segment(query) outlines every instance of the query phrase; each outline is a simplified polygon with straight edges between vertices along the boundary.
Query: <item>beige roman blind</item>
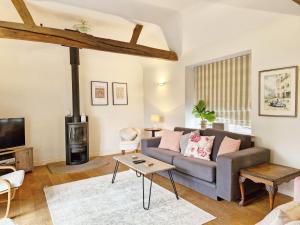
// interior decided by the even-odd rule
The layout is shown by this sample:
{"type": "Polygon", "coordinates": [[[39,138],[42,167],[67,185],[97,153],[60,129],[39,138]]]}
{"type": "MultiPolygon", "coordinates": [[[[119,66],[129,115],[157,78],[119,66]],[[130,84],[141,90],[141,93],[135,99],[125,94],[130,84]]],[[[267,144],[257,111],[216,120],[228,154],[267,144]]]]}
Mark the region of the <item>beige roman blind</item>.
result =
{"type": "Polygon", "coordinates": [[[250,115],[251,106],[250,83],[250,54],[244,55],[224,60],[198,66],[194,67],[194,93],[197,101],[201,99],[206,101],[209,110],[214,110],[216,113],[219,121],[221,122],[245,126],[251,126],[250,115]]]}

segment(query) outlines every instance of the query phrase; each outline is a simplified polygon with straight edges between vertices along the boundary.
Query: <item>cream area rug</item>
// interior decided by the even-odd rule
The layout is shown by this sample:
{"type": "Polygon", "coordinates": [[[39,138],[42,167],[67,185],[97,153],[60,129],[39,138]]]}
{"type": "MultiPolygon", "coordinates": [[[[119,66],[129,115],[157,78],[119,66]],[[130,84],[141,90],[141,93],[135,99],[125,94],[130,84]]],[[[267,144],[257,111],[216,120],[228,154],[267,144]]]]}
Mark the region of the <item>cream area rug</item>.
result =
{"type": "MultiPolygon", "coordinates": [[[[101,176],[64,184],[48,187],[44,189],[48,205],[52,219],[54,225],[169,225],[200,225],[215,219],[215,217],[181,198],[178,201],[173,193],[159,186],[153,182],[151,202],[150,210],[144,210],[142,204],[142,177],[138,178],[133,171],[127,171],[118,173],[114,184],[111,183],[112,175],[101,176]]],[[[148,196],[150,181],[145,178],[145,184],[146,196],[148,196]]]]}

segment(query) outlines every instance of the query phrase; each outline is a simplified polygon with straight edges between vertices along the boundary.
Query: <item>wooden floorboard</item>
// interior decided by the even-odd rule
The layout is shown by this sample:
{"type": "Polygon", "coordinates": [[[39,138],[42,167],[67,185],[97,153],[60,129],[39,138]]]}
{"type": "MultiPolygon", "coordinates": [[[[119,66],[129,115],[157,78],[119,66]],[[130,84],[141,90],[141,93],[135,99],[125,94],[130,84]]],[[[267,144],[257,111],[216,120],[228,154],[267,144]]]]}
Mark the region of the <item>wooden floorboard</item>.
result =
{"type": "MultiPolygon", "coordinates": [[[[18,191],[15,198],[12,202],[10,217],[12,217],[18,225],[53,225],[51,219],[43,190],[44,187],[60,184],[102,175],[111,174],[115,164],[111,156],[102,157],[110,163],[106,166],[92,170],[74,174],[51,174],[48,170],[46,166],[35,167],[32,173],[27,173],[22,187],[18,191]]],[[[264,195],[248,206],[243,207],[239,207],[236,202],[218,201],[213,200],[203,195],[181,185],[177,185],[178,192],[180,197],[186,200],[217,217],[218,218],[206,224],[211,225],[253,225],[264,217],[268,212],[269,208],[267,195],[264,195]]],[[[154,182],[167,189],[172,190],[169,180],[158,175],[154,176],[154,182]]],[[[281,194],[277,194],[275,202],[275,206],[290,201],[290,197],[281,194]]],[[[1,215],[4,215],[6,204],[0,204],[0,211],[1,215]]],[[[128,169],[124,166],[120,166],[120,172],[128,169]]]]}

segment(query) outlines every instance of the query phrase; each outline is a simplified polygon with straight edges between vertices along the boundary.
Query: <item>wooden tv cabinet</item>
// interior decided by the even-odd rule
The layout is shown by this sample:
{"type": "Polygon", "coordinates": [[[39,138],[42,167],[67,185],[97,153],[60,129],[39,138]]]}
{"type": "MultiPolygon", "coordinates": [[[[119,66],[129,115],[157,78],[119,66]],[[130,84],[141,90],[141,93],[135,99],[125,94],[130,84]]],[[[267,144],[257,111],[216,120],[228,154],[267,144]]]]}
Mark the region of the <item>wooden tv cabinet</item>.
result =
{"type": "Polygon", "coordinates": [[[26,172],[32,171],[33,169],[33,148],[31,147],[15,147],[17,148],[13,148],[5,150],[0,151],[0,156],[8,155],[11,154],[13,159],[14,158],[15,158],[15,162],[14,163],[6,164],[1,164],[4,165],[11,165],[15,166],[17,170],[23,170],[26,172]]]}

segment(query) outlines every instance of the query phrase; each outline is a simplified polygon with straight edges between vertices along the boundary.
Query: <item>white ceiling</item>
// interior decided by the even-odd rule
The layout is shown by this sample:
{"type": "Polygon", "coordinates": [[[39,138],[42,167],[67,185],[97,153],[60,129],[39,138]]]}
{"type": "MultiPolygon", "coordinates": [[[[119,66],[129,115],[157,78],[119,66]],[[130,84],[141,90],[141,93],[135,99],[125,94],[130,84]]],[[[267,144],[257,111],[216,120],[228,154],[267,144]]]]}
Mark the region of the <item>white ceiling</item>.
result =
{"type": "Polygon", "coordinates": [[[300,15],[300,6],[295,3],[294,1],[290,0],[136,0],[142,2],[146,4],[164,8],[166,9],[173,10],[180,12],[185,10],[187,8],[195,6],[196,4],[200,4],[204,7],[208,7],[213,4],[220,4],[229,5],[235,7],[252,9],[257,10],[273,12],[289,14],[293,14],[300,15]]]}
{"type": "Polygon", "coordinates": [[[242,8],[250,10],[263,11],[267,11],[273,13],[278,13],[295,15],[300,16],[300,6],[291,0],[27,0],[28,2],[43,3],[46,7],[48,3],[64,4],[75,7],[118,16],[134,24],[135,23],[148,23],[155,24],[160,27],[166,40],[170,49],[176,51],[179,56],[182,54],[182,37],[183,33],[182,20],[183,16],[191,9],[197,9],[197,14],[200,14],[210,8],[212,8],[217,5],[220,6],[225,6],[224,10],[229,7],[242,8]]]}
{"type": "Polygon", "coordinates": [[[200,0],[139,0],[137,1],[145,3],[147,4],[172,10],[180,11],[186,8],[191,6],[196,3],[202,1],[200,0]]]}

